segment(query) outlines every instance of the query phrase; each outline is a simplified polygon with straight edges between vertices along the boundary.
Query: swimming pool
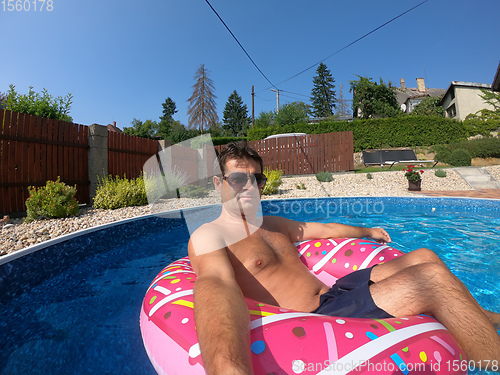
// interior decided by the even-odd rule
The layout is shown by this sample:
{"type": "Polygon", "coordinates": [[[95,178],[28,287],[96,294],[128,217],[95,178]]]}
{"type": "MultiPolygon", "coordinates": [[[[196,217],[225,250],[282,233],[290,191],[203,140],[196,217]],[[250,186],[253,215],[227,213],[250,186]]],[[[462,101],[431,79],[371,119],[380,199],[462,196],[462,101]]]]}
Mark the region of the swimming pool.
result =
{"type": "MultiPolygon", "coordinates": [[[[174,213],[161,218],[149,217],[109,225],[83,233],[47,247],[38,244],[35,252],[0,265],[0,297],[1,305],[0,336],[0,373],[9,374],[31,373],[52,374],[112,373],[155,374],[143,347],[138,321],[141,304],[146,290],[156,274],[171,261],[185,255],[187,241],[189,234],[183,219],[174,213]]],[[[500,311],[500,271],[498,265],[500,234],[500,201],[446,198],[329,198],[331,199],[263,201],[263,211],[268,214],[284,216],[294,219],[317,221],[334,221],[353,225],[382,226],[391,234],[394,247],[407,251],[420,247],[428,247],[436,251],[485,308],[500,311]]],[[[218,206],[185,211],[192,220],[200,224],[217,216],[218,210],[218,206]]]]}

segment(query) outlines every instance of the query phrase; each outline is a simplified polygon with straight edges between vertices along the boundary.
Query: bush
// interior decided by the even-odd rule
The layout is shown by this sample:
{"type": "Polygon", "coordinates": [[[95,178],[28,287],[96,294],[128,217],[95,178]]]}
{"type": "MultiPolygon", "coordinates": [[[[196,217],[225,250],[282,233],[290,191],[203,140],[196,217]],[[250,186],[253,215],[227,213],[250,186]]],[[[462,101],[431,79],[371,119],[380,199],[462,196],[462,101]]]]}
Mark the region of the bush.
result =
{"type": "Polygon", "coordinates": [[[318,181],[323,182],[329,182],[333,181],[333,177],[331,172],[326,171],[324,172],[320,172],[316,174],[316,177],[318,181]]]}
{"type": "Polygon", "coordinates": [[[76,187],[67,186],[66,184],[60,181],[60,177],[58,177],[56,181],[47,181],[45,186],[38,188],[31,186],[28,188],[30,195],[26,201],[27,213],[26,223],[35,220],[49,218],[59,218],[72,216],[78,214],[79,210],[78,202],[75,197],[76,193],[76,187]]]}
{"type": "Polygon", "coordinates": [[[469,152],[467,150],[463,149],[457,149],[451,152],[451,164],[454,166],[470,166],[471,164],[471,156],[469,152]]]}
{"type": "Polygon", "coordinates": [[[367,173],[366,178],[367,176],[368,181],[369,180],[373,179],[373,177],[371,173],[367,173]]]}
{"type": "Polygon", "coordinates": [[[302,182],[295,184],[296,189],[302,190],[306,190],[306,187],[304,183],[302,182]]]}
{"type": "Polygon", "coordinates": [[[264,170],[264,174],[265,174],[267,178],[267,182],[263,189],[262,190],[262,194],[265,195],[270,195],[275,194],[278,192],[278,188],[281,184],[282,183],[282,179],[283,171],[279,169],[277,170],[273,170],[266,168],[264,170]]]}
{"type": "Polygon", "coordinates": [[[144,205],[148,203],[143,176],[133,179],[128,180],[125,176],[122,180],[118,175],[114,180],[112,176],[108,176],[108,178],[102,179],[99,183],[94,200],[94,208],[111,209],[115,209],[125,207],[144,205]]]}
{"type": "Polygon", "coordinates": [[[434,157],[434,161],[439,162],[441,162],[447,164],[451,164],[451,152],[448,148],[442,147],[438,149],[434,157]]]}
{"type": "Polygon", "coordinates": [[[188,198],[200,198],[207,197],[210,192],[208,189],[201,186],[193,185],[187,185],[180,188],[179,189],[179,193],[181,198],[187,197],[188,198]]]}
{"type": "Polygon", "coordinates": [[[445,170],[441,169],[437,169],[436,171],[435,169],[435,176],[438,177],[443,178],[447,176],[447,172],[445,170]]]}
{"type": "Polygon", "coordinates": [[[28,94],[23,95],[16,92],[15,86],[11,84],[5,101],[5,109],[21,113],[33,115],[53,119],[71,122],[73,120],[69,115],[72,102],[72,94],[70,93],[63,97],[59,96],[55,98],[44,88],[41,93],[35,93],[32,86],[29,87],[28,94]]]}

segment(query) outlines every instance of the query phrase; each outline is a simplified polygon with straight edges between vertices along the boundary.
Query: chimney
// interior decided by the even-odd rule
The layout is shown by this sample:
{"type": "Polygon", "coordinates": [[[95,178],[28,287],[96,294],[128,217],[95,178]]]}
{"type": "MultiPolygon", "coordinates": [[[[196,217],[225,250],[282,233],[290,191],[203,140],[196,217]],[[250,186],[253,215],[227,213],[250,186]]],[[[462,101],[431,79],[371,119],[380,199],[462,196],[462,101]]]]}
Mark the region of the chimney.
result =
{"type": "Polygon", "coordinates": [[[401,78],[400,81],[401,90],[404,91],[406,90],[405,83],[405,82],[404,78],[401,78]]]}
{"type": "Polygon", "coordinates": [[[417,87],[419,92],[425,93],[426,91],[425,85],[424,78],[417,78],[417,87]]]}
{"type": "Polygon", "coordinates": [[[113,126],[116,127],[116,121],[113,121],[113,126]]]}

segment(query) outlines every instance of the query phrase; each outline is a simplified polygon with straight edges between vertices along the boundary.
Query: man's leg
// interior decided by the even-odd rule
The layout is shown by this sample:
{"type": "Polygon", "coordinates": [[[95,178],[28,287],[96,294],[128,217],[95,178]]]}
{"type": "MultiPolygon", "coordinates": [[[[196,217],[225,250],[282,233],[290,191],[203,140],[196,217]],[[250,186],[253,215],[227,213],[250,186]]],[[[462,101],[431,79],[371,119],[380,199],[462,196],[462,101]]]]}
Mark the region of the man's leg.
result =
{"type": "MultiPolygon", "coordinates": [[[[370,279],[376,283],[388,278],[399,272],[401,272],[409,267],[421,264],[432,263],[440,265],[445,268],[448,269],[438,256],[432,251],[425,248],[421,248],[394,259],[389,262],[385,263],[373,268],[370,279]]],[[[500,314],[483,309],[477,302],[458,278],[457,278],[450,272],[455,279],[455,282],[460,284],[465,292],[476,304],[487,317],[497,330],[500,330],[500,314]]]]}
{"type": "MultiPolygon", "coordinates": [[[[389,264],[393,261],[374,268],[377,270],[375,283],[370,286],[370,291],[376,305],[392,315],[399,317],[425,313],[434,317],[438,320],[451,332],[463,349],[469,359],[474,361],[487,360],[498,360],[500,356],[500,338],[493,325],[477,303],[464,286],[445,266],[437,262],[419,263],[405,267],[400,271],[382,279],[380,277],[391,272],[394,265],[390,267],[382,267],[389,264]]],[[[412,263],[411,256],[405,261],[402,256],[399,261],[412,263]]]]}

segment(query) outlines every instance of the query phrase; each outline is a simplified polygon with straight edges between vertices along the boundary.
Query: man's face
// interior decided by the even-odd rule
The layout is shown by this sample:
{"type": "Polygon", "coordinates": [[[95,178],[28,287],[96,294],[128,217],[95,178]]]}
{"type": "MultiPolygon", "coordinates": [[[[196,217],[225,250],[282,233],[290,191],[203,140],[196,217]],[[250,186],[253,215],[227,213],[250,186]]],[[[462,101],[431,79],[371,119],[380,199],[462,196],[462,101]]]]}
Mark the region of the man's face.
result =
{"type": "Polygon", "coordinates": [[[262,172],[259,163],[252,159],[231,159],[226,162],[224,174],[223,178],[214,177],[214,184],[216,188],[221,194],[222,201],[226,208],[232,211],[237,210],[246,215],[257,212],[260,203],[261,189],[263,187],[258,185],[258,178],[255,178],[255,174],[259,174],[262,172]]]}

